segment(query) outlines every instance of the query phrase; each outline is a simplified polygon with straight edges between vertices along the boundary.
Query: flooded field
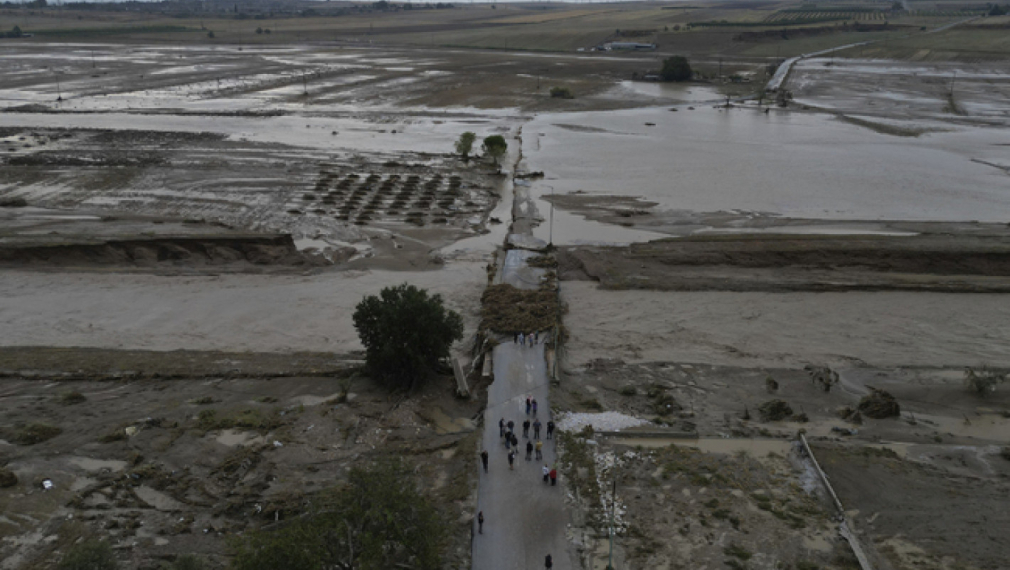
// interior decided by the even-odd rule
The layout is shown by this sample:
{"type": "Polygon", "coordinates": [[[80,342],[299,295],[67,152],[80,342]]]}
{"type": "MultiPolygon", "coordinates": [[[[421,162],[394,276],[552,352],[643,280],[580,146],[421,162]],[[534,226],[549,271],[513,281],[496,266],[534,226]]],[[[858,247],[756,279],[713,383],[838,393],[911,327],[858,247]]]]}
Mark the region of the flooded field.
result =
{"type": "MultiPolygon", "coordinates": [[[[914,138],[892,136],[841,121],[827,115],[772,111],[765,113],[753,108],[717,109],[708,104],[691,110],[684,106],[620,111],[539,116],[523,127],[524,157],[530,171],[545,171],[545,180],[533,182],[535,196],[579,194],[573,201],[612,196],[641,199],[638,209],[656,208],[675,218],[690,219],[699,213],[727,213],[739,218],[767,216],[828,220],[879,220],[1006,221],[1010,206],[1010,178],[1000,169],[976,161],[1005,163],[1003,145],[1010,144],[1010,136],[1004,130],[948,126],[946,130],[914,138]]],[[[594,225],[555,218],[554,241],[561,244],[593,241],[594,225]]],[[[537,237],[547,238],[547,223],[538,228],[537,237]]],[[[550,205],[542,200],[537,206],[545,217],[550,205]]]]}

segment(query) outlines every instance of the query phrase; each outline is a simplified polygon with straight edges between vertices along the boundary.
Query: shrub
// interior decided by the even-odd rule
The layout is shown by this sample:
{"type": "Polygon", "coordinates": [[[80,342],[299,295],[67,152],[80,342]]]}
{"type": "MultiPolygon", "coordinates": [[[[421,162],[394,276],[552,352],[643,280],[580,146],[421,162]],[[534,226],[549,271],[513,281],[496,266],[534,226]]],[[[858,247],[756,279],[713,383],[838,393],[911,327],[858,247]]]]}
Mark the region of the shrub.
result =
{"type": "Polygon", "coordinates": [[[190,554],[185,554],[177,557],[175,561],[169,566],[169,570],[203,570],[205,566],[200,558],[190,554]]]}
{"type": "Polygon", "coordinates": [[[61,428],[41,423],[32,423],[15,431],[10,439],[14,443],[20,445],[32,445],[46,441],[62,433],[61,428]]]}
{"type": "Polygon", "coordinates": [[[12,198],[6,198],[0,199],[0,207],[9,208],[16,208],[25,207],[29,204],[27,202],[24,198],[18,197],[12,198]]]}
{"type": "Polygon", "coordinates": [[[983,365],[978,371],[970,367],[966,368],[964,374],[964,382],[966,389],[980,396],[985,397],[995,391],[997,385],[1006,381],[1008,374],[990,369],[983,365]]]}
{"type": "Polygon", "coordinates": [[[571,90],[567,87],[552,87],[550,91],[550,96],[553,98],[574,99],[574,96],[571,90]]]}
{"type": "Polygon", "coordinates": [[[445,308],[440,295],[428,295],[427,291],[405,283],[399,286],[384,288],[378,296],[366,296],[356,307],[353,318],[354,325],[366,350],[366,366],[375,378],[393,387],[413,389],[433,375],[441,360],[449,356],[449,349],[454,341],[462,339],[463,333],[462,319],[458,314],[445,308]]]}
{"type": "Polygon", "coordinates": [[[273,531],[254,531],[232,541],[231,545],[235,555],[232,564],[234,570],[273,570],[280,567],[289,570],[317,570],[321,568],[355,568],[363,570],[382,570],[399,567],[432,570],[440,568],[445,541],[447,524],[429,500],[419,492],[413,472],[400,462],[372,466],[368,469],[352,468],[347,485],[318,497],[319,511],[273,531]]]}
{"type": "Polygon", "coordinates": [[[63,405],[72,405],[82,403],[86,401],[86,397],[78,391],[69,391],[62,393],[59,397],[59,403],[63,405]]]}
{"type": "Polygon", "coordinates": [[[57,570],[113,570],[118,569],[119,565],[108,542],[93,540],[86,540],[72,546],[57,566],[57,570]]]}

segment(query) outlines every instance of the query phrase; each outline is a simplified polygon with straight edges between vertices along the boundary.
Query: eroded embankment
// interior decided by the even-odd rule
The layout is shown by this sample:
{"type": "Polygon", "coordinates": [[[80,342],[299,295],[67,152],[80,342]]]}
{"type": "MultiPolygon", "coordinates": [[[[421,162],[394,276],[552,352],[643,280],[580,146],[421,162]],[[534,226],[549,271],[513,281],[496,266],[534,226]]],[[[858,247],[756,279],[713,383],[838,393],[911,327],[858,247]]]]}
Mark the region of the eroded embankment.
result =
{"type": "Polygon", "coordinates": [[[725,236],[663,240],[624,247],[570,247],[559,252],[559,277],[568,280],[588,279],[599,281],[603,287],[613,289],[771,291],[885,290],[898,289],[962,292],[1010,290],[1010,239],[999,236],[960,236],[938,235],[907,237],[870,236],[725,236]]]}
{"type": "Polygon", "coordinates": [[[76,243],[17,245],[0,245],[0,266],[15,267],[82,267],[109,266],[146,268],[183,265],[189,268],[204,266],[240,268],[254,266],[307,266],[328,264],[327,260],[318,256],[307,255],[297,250],[291,235],[210,237],[162,237],[146,239],[119,239],[90,243],[76,243]]]}

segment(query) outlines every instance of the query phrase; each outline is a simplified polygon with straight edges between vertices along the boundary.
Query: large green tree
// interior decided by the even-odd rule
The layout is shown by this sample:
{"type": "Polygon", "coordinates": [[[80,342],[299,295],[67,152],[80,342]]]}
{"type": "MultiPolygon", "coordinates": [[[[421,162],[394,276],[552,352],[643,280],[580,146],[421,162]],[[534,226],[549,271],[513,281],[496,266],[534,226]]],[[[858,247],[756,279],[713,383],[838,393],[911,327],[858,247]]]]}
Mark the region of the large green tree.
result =
{"type": "Polygon", "coordinates": [[[440,568],[447,527],[438,511],[427,498],[418,491],[415,476],[406,466],[397,461],[365,468],[355,467],[349,472],[348,484],[337,489],[321,493],[313,498],[315,509],[313,513],[294,520],[276,530],[251,532],[231,543],[235,555],[232,562],[233,570],[317,570],[321,569],[382,570],[409,568],[420,570],[435,570],[440,568]]]}
{"type": "Polygon", "coordinates": [[[492,135],[487,137],[483,141],[482,150],[485,155],[489,156],[493,159],[496,166],[499,166],[499,159],[504,156],[507,151],[507,143],[502,135],[492,135]]]}
{"type": "Polygon", "coordinates": [[[385,288],[377,296],[366,296],[357,306],[353,316],[354,325],[366,350],[366,364],[373,377],[395,388],[413,389],[434,375],[441,359],[448,357],[451,344],[463,336],[462,319],[458,314],[444,307],[441,296],[437,294],[429,296],[426,291],[407,284],[385,288]]]}
{"type": "Polygon", "coordinates": [[[466,159],[471,151],[476,138],[476,134],[468,131],[461,134],[455,145],[456,152],[466,159]]]}
{"type": "Polygon", "coordinates": [[[665,81],[686,81],[692,79],[693,72],[689,63],[685,57],[681,56],[673,56],[663,60],[663,65],[660,74],[661,78],[665,81]]]}

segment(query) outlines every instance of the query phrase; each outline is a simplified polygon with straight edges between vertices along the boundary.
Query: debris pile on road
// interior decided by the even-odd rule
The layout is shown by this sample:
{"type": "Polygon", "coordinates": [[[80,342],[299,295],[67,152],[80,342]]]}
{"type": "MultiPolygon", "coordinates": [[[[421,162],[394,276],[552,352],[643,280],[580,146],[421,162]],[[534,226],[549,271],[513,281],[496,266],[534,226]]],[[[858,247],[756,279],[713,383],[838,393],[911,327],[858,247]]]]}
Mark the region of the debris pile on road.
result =
{"type": "Polygon", "coordinates": [[[592,426],[594,431],[617,431],[649,423],[648,421],[616,412],[603,412],[599,413],[562,413],[556,423],[559,430],[574,432],[580,431],[587,426],[592,426]]]}

